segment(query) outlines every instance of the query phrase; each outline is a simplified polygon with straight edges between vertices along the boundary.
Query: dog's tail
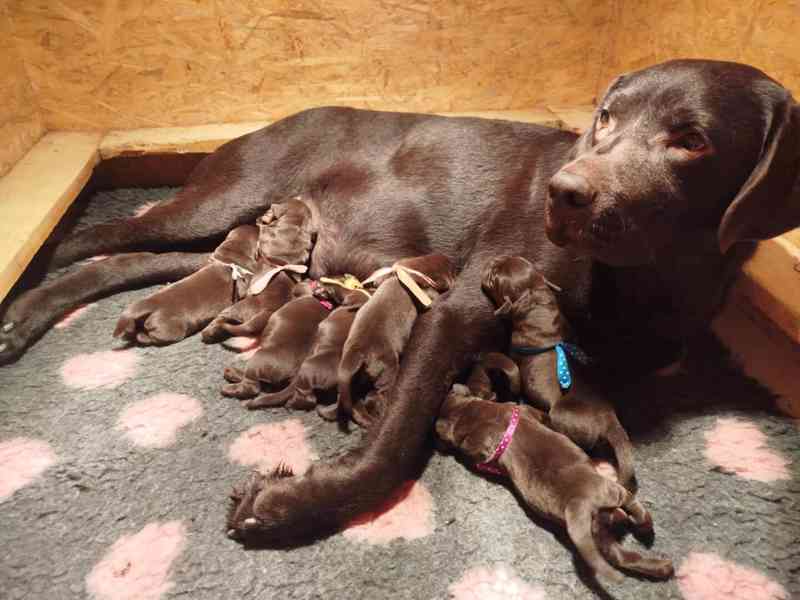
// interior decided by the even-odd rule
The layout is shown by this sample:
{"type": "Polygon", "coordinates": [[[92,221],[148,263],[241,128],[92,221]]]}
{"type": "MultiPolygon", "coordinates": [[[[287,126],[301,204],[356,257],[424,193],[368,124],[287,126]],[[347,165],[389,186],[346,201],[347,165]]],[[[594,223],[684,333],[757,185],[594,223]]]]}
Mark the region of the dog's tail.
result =
{"type": "Polygon", "coordinates": [[[622,574],[615,570],[602,554],[596,540],[595,534],[600,524],[598,520],[598,511],[608,506],[598,506],[596,502],[583,498],[576,498],[568,503],[565,512],[565,519],[569,536],[583,559],[592,569],[596,576],[607,582],[617,583],[623,579],[622,574]]]}
{"type": "Polygon", "coordinates": [[[614,419],[614,423],[609,429],[607,436],[607,440],[614,452],[617,464],[619,481],[627,490],[633,494],[637,492],[638,488],[638,484],[635,473],[635,466],[632,445],[627,433],[617,419],[614,419]]]}

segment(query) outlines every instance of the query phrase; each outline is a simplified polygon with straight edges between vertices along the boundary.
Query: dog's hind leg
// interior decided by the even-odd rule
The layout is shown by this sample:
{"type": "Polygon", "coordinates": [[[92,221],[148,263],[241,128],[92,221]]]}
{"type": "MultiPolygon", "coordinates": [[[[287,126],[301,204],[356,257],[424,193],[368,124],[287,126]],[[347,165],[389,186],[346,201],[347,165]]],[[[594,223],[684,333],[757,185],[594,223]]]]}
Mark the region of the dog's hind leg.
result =
{"type": "Polygon", "coordinates": [[[20,356],[26,348],[45,333],[49,326],[65,313],[83,303],[98,299],[123,290],[177,280],[193,273],[207,264],[209,255],[200,253],[132,253],[118,255],[83,266],[74,271],[21,294],[5,309],[0,327],[0,364],[11,362],[20,356]]]}
{"type": "Polygon", "coordinates": [[[597,517],[597,536],[599,545],[611,563],[619,568],[656,579],[669,579],[674,573],[673,563],[668,559],[663,559],[646,557],[635,551],[627,550],[617,541],[612,532],[612,517],[605,511],[600,511],[597,517]]]}

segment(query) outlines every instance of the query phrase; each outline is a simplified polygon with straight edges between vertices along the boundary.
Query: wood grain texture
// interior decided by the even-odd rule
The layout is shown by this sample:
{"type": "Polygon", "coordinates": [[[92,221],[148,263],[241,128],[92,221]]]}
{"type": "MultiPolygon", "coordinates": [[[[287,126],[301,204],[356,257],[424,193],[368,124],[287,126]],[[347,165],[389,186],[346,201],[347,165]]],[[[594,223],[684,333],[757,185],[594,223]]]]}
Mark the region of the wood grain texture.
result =
{"type": "Polygon", "coordinates": [[[128,0],[8,0],[16,41],[23,54],[49,129],[123,129],[275,119],[308,107],[329,104],[424,112],[521,109],[542,105],[590,105],[597,85],[598,65],[606,52],[611,1],[577,0],[451,0],[444,2],[354,0],[327,2],[316,0],[128,0]]]}
{"type": "Polygon", "coordinates": [[[36,142],[44,133],[43,121],[39,112],[37,101],[12,37],[10,21],[8,17],[6,1],[0,0],[0,141],[0,176],[4,175],[36,142]]]}
{"type": "Polygon", "coordinates": [[[98,133],[54,132],[45,135],[14,167],[9,173],[0,179],[0,300],[8,292],[69,206],[86,184],[99,157],[97,150],[100,138],[98,133]]]}
{"type": "Polygon", "coordinates": [[[796,97],[800,94],[800,4],[797,0],[613,0],[613,20],[615,24],[610,33],[608,60],[604,62],[596,93],[601,96],[610,81],[618,74],[674,58],[704,58],[742,62],[758,67],[793,91],[796,97]]]}

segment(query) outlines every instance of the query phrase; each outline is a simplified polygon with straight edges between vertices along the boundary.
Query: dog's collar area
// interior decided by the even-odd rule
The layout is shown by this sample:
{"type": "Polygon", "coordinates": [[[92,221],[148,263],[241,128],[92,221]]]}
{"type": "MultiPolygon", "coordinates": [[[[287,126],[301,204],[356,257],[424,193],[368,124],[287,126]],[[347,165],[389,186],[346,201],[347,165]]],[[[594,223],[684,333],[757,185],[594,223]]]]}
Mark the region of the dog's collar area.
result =
{"type": "Polygon", "coordinates": [[[510,351],[516,354],[530,356],[538,355],[551,351],[555,351],[557,359],[556,362],[556,373],[559,383],[560,388],[564,391],[568,390],[572,385],[573,379],[569,364],[568,356],[582,364],[588,364],[590,360],[589,356],[581,349],[575,345],[562,341],[555,344],[543,347],[521,346],[513,346],[510,351]]]}
{"type": "Polygon", "coordinates": [[[306,273],[308,269],[307,265],[293,264],[285,264],[277,266],[254,277],[248,289],[248,295],[256,295],[262,292],[269,284],[276,275],[281,272],[297,273],[301,275],[306,273]]]}
{"type": "Polygon", "coordinates": [[[505,471],[496,464],[509,446],[519,422],[520,414],[520,408],[517,406],[513,406],[512,413],[509,423],[501,440],[491,457],[487,461],[477,464],[476,467],[480,471],[496,475],[504,475],[505,471]]]}
{"type": "Polygon", "coordinates": [[[412,275],[419,277],[427,285],[435,289],[437,284],[428,276],[420,271],[403,266],[396,263],[394,265],[379,269],[364,280],[363,284],[375,283],[378,279],[394,273],[403,286],[416,297],[423,306],[427,308],[432,304],[432,300],[428,294],[417,284],[412,275]]]}
{"type": "MultiPolygon", "coordinates": [[[[333,304],[331,301],[318,298],[316,298],[319,303],[326,309],[329,311],[333,310],[333,304]]],[[[310,280],[310,286],[312,291],[320,287],[320,283],[315,280],[310,280]]]]}
{"type": "Polygon", "coordinates": [[[321,277],[319,280],[320,283],[338,286],[350,291],[356,291],[364,294],[368,299],[371,298],[371,294],[364,288],[362,282],[358,280],[358,278],[351,274],[347,273],[339,278],[321,277]]]}

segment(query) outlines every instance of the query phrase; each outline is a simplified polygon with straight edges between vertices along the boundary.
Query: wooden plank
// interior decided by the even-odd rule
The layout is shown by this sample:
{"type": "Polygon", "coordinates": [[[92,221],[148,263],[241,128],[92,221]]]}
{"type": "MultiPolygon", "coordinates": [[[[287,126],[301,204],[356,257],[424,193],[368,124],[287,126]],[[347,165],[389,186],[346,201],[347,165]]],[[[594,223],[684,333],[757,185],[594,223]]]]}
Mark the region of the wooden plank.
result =
{"type": "Polygon", "coordinates": [[[46,134],[15,166],[7,175],[0,179],[0,300],[6,295],[71,203],[86,184],[99,157],[97,150],[101,134],[57,132],[46,134]]]}
{"type": "Polygon", "coordinates": [[[761,311],[794,342],[800,343],[800,229],[796,229],[782,236],[760,243],[751,259],[743,265],[741,274],[736,284],[737,295],[761,311]]]}
{"type": "Polygon", "coordinates": [[[713,330],[728,349],[747,375],[756,379],[776,395],[776,407],[785,413],[800,419],[800,387],[797,383],[797,376],[800,371],[800,346],[790,339],[762,309],[752,303],[746,294],[742,294],[740,289],[734,288],[728,302],[712,325],[713,330]]]}
{"type": "MultiPolygon", "coordinates": [[[[273,121],[254,121],[252,122],[215,124],[185,127],[147,128],[113,131],[107,133],[102,139],[99,150],[101,158],[105,160],[121,156],[201,152],[212,152],[227,141],[259,129],[273,121]]],[[[493,119],[501,119],[550,125],[573,130],[584,125],[593,113],[593,107],[581,107],[553,109],[546,108],[508,111],[474,111],[435,113],[447,116],[469,116],[493,119]]]]}

